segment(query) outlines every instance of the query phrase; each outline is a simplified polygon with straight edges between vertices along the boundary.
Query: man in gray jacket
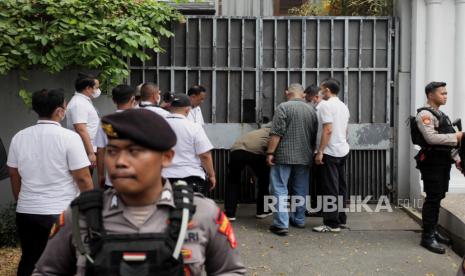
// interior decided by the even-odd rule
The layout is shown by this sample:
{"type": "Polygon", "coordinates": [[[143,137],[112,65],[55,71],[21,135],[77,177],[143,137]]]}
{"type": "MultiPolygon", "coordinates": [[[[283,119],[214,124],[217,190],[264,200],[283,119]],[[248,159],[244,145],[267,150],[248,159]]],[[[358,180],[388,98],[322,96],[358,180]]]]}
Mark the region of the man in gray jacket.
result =
{"type": "Polygon", "coordinates": [[[267,163],[271,166],[270,179],[270,192],[276,201],[275,208],[278,211],[274,213],[273,223],[269,230],[275,234],[284,236],[288,234],[288,226],[289,222],[293,227],[303,228],[305,223],[305,198],[308,194],[309,168],[312,162],[312,158],[315,147],[318,123],[315,109],[304,101],[304,88],[299,84],[291,84],[285,93],[288,101],[279,105],[276,110],[274,115],[267,153],[267,163]],[[291,204],[291,210],[290,217],[285,205],[288,194],[288,182],[290,180],[290,192],[291,196],[297,196],[300,198],[295,197],[295,204],[291,204]]]}

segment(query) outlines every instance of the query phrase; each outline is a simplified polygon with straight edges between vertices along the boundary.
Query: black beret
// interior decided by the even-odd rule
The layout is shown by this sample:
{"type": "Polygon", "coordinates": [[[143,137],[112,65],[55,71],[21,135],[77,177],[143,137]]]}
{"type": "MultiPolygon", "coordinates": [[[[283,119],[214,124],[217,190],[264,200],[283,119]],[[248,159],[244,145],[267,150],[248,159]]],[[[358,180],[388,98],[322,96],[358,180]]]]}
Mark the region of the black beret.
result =
{"type": "Polygon", "coordinates": [[[184,107],[191,106],[190,98],[185,94],[180,93],[176,93],[172,98],[171,103],[171,107],[184,107]]]}
{"type": "Polygon", "coordinates": [[[104,131],[109,139],[128,139],[133,141],[141,146],[157,151],[165,151],[170,149],[175,146],[177,139],[175,133],[165,119],[152,111],[145,109],[130,109],[125,111],[111,114],[103,117],[102,120],[102,127],[104,131]]]}

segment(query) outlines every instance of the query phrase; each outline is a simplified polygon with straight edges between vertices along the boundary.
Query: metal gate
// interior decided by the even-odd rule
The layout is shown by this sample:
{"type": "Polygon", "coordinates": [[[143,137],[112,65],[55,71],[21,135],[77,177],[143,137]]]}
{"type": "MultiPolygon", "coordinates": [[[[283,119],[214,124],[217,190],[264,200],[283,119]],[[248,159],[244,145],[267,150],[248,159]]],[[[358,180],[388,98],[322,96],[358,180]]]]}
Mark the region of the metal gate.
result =
{"type": "MultiPolygon", "coordinates": [[[[134,85],[148,81],[158,83],[162,91],[186,92],[189,86],[200,83],[208,89],[209,97],[202,106],[208,135],[217,149],[214,154],[216,168],[220,185],[211,196],[217,199],[223,199],[227,164],[229,155],[227,150],[238,136],[252,129],[266,118],[271,119],[276,106],[284,100],[284,91],[289,84],[297,82],[305,86],[317,83],[332,76],[341,82],[342,90],[339,96],[349,108],[351,114],[349,130],[349,141],[352,149],[347,164],[347,181],[350,195],[372,196],[376,199],[383,195],[392,195],[392,126],[393,110],[392,106],[394,41],[394,20],[390,17],[232,17],[188,16],[185,23],[173,25],[175,35],[170,39],[163,39],[161,43],[166,52],[159,54],[148,52],[153,57],[149,62],[130,61],[130,83],[134,85]]],[[[253,199],[253,186],[242,186],[242,200],[253,199]]]]}

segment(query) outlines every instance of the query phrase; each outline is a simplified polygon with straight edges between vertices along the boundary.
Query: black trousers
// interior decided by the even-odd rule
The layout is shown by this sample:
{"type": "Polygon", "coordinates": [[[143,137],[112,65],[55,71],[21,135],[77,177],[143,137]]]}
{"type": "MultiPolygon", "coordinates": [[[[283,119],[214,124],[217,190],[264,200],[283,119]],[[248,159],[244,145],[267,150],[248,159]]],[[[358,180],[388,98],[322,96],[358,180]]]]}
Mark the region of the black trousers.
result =
{"type": "MultiPolygon", "coordinates": [[[[323,195],[335,197],[337,206],[339,206],[339,197],[341,195],[343,202],[342,206],[344,206],[346,199],[346,192],[347,190],[345,178],[345,165],[347,156],[343,157],[333,157],[325,154],[323,157],[322,175],[323,189],[323,195]]],[[[330,212],[323,210],[323,220],[324,224],[330,227],[334,228],[338,227],[342,224],[346,224],[347,220],[346,214],[342,211],[337,210],[330,212]]],[[[323,200],[323,209],[325,204],[323,200]]]]}
{"type": "Polygon", "coordinates": [[[20,276],[30,276],[32,273],[36,263],[40,257],[46,246],[51,229],[59,215],[40,215],[30,214],[16,213],[16,220],[17,230],[21,245],[22,253],[18,268],[17,275],[20,276]]]}
{"type": "Polygon", "coordinates": [[[424,232],[428,232],[433,231],[436,226],[438,222],[441,201],[445,196],[447,191],[448,191],[451,167],[451,165],[437,166],[422,166],[420,170],[426,195],[425,201],[422,208],[422,216],[423,228],[424,232]]]}
{"type": "Polygon", "coordinates": [[[269,179],[270,169],[266,162],[266,158],[264,155],[256,154],[242,150],[236,150],[230,153],[230,159],[228,167],[228,180],[225,189],[225,212],[227,216],[234,217],[236,212],[238,198],[238,194],[240,187],[242,170],[247,166],[252,169],[258,180],[258,192],[256,196],[256,214],[264,214],[264,196],[269,194],[269,179]]]}
{"type": "Polygon", "coordinates": [[[194,192],[202,193],[205,197],[209,189],[209,182],[197,176],[188,176],[190,177],[182,178],[169,178],[170,183],[174,183],[177,181],[181,180],[185,181],[188,185],[193,187],[194,192]]]}
{"type": "Polygon", "coordinates": [[[318,197],[322,196],[323,190],[322,175],[323,165],[312,164],[311,171],[309,183],[309,193],[311,202],[310,205],[313,209],[317,208],[317,205],[318,197]]]}

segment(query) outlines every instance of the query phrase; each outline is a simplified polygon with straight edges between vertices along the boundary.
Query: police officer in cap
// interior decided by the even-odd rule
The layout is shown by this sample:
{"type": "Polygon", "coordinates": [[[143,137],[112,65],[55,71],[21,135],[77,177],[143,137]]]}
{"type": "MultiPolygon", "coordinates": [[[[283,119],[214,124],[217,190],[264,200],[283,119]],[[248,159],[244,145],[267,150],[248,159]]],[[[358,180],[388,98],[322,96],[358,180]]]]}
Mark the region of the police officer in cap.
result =
{"type": "Polygon", "coordinates": [[[446,244],[450,244],[450,239],[442,235],[436,230],[441,202],[448,190],[451,167],[451,164],[456,163],[458,169],[460,166],[460,160],[455,149],[459,146],[463,133],[455,130],[448,116],[439,110],[439,107],[446,104],[447,96],[446,83],[442,82],[431,82],[426,86],[425,91],[427,98],[427,104],[423,107],[418,109],[418,113],[415,119],[416,125],[412,125],[420,132],[417,139],[414,130],[412,133],[412,141],[416,144],[422,147],[416,158],[417,162],[417,168],[420,170],[426,195],[422,210],[423,229],[421,245],[430,251],[440,254],[445,254],[445,248],[439,243],[446,244]]]}
{"type": "Polygon", "coordinates": [[[240,260],[235,236],[230,223],[213,201],[193,192],[191,187],[184,182],[171,183],[161,177],[161,170],[170,164],[174,154],[172,149],[177,140],[174,132],[162,117],[146,109],[133,109],[105,116],[102,120],[102,127],[109,139],[105,161],[114,189],[103,192],[96,190],[82,193],[60,217],[51,233],[46,249],[37,264],[33,275],[201,275],[204,269],[208,275],[245,275],[245,269],[240,260]]]}

